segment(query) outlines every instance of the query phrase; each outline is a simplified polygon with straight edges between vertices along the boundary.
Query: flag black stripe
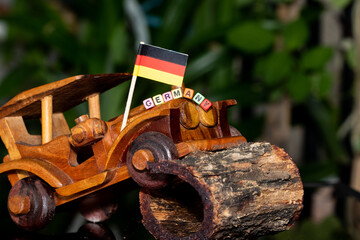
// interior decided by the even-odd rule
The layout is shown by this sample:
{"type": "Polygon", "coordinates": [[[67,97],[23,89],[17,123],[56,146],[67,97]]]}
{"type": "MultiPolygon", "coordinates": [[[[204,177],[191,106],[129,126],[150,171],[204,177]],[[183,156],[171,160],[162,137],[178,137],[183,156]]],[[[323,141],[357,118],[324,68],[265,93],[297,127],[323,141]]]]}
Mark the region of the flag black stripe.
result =
{"type": "Polygon", "coordinates": [[[177,64],[181,65],[186,66],[187,64],[188,55],[186,54],[181,53],[169,50],[154,46],[146,44],[140,44],[139,53],[137,54],[147,56],[177,64]]]}

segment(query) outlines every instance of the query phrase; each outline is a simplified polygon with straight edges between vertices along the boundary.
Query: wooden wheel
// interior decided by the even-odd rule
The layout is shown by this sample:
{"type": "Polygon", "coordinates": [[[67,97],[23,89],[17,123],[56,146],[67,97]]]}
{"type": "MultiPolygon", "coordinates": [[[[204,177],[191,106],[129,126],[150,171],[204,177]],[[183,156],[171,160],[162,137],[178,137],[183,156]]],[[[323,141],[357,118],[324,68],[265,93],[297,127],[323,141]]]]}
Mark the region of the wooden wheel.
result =
{"type": "Polygon", "coordinates": [[[242,136],[242,135],[239,130],[235,128],[235,127],[230,125],[229,128],[230,128],[230,132],[231,136],[242,136]]]}
{"type": "Polygon", "coordinates": [[[42,228],[53,219],[55,212],[56,205],[55,203],[54,194],[50,186],[49,186],[39,179],[30,177],[22,179],[15,183],[10,191],[8,198],[8,207],[9,213],[11,217],[15,224],[24,229],[29,230],[36,230],[42,228]]]}
{"type": "Polygon", "coordinates": [[[85,223],[78,231],[77,237],[78,235],[79,239],[81,239],[104,240],[104,239],[109,240],[116,240],[116,238],[111,230],[111,229],[106,226],[101,224],[91,223],[85,223]]]}
{"type": "Polygon", "coordinates": [[[147,162],[156,162],[160,160],[165,160],[176,159],[178,154],[176,147],[170,138],[163,134],[158,132],[146,132],[141,135],[135,139],[131,145],[127,154],[127,162],[128,170],[133,180],[143,187],[150,188],[160,188],[166,186],[169,182],[172,176],[163,174],[159,174],[151,173],[147,168],[147,162]]]}
{"type": "Polygon", "coordinates": [[[86,220],[91,222],[93,223],[102,222],[110,218],[116,211],[118,207],[117,199],[110,192],[106,191],[106,192],[102,191],[101,193],[94,193],[84,197],[80,204],[80,208],[79,210],[80,212],[86,220]]]}

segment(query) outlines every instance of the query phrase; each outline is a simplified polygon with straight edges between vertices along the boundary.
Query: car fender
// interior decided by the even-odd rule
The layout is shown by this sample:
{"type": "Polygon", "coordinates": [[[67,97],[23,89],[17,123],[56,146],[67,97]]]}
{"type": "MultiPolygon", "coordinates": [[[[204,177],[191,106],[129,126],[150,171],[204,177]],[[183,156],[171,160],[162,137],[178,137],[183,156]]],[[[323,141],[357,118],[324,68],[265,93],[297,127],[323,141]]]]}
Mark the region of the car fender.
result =
{"type": "Polygon", "coordinates": [[[118,135],[108,153],[105,165],[105,170],[109,170],[113,168],[117,167],[118,163],[119,163],[119,159],[122,159],[124,153],[127,148],[131,143],[137,135],[136,134],[141,127],[154,120],[169,116],[171,109],[169,108],[166,109],[160,108],[158,110],[152,111],[142,114],[142,116],[138,118],[134,119],[129,123],[127,125],[118,135]]]}
{"type": "Polygon", "coordinates": [[[38,159],[34,159],[28,158],[26,159],[11,160],[0,164],[0,173],[5,173],[10,171],[19,170],[25,171],[33,174],[44,180],[48,184],[53,187],[56,188],[62,187],[73,182],[70,177],[57,167],[45,161],[38,159]]]}

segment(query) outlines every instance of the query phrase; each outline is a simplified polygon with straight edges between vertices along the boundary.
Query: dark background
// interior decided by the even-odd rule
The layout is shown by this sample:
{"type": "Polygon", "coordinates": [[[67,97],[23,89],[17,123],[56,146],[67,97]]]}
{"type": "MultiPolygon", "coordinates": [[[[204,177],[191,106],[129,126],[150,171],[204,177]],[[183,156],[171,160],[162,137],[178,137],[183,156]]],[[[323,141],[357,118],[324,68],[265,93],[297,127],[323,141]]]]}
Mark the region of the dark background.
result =
{"type": "MultiPolygon", "coordinates": [[[[250,141],[267,141],[284,148],[298,165],[305,187],[304,210],[300,220],[291,230],[265,239],[358,239],[356,202],[348,188],[360,189],[359,183],[352,176],[360,174],[354,163],[359,159],[360,145],[359,93],[356,89],[360,81],[355,72],[360,72],[356,51],[360,45],[360,40],[353,29],[359,29],[359,4],[349,0],[198,0],[103,0],[62,0],[52,1],[0,0],[0,104],[4,104],[12,97],[24,90],[78,74],[90,74],[120,72],[132,72],[139,41],[190,54],[184,81],[186,86],[199,91],[211,101],[235,98],[239,104],[229,112],[230,122],[250,141]]],[[[153,239],[142,226],[138,206],[138,189],[130,180],[117,187],[120,206],[117,214],[105,223],[118,239],[153,239]]],[[[75,233],[85,222],[77,212],[76,202],[59,207],[53,222],[34,238],[56,234],[75,233]]],[[[123,113],[130,83],[125,83],[101,95],[102,119],[107,120],[123,113]]],[[[7,195],[10,188],[6,176],[0,176],[0,203],[2,231],[14,236],[24,235],[11,221],[6,208],[7,195]]],[[[138,106],[144,99],[169,90],[169,86],[140,78],[137,83],[132,106],[138,106]]],[[[87,112],[86,104],[66,113],[69,125],[73,126],[76,117],[87,112]]],[[[0,150],[1,156],[7,155],[6,150],[2,144],[0,150]]],[[[30,133],[38,133],[38,127],[29,127],[30,133]]]]}

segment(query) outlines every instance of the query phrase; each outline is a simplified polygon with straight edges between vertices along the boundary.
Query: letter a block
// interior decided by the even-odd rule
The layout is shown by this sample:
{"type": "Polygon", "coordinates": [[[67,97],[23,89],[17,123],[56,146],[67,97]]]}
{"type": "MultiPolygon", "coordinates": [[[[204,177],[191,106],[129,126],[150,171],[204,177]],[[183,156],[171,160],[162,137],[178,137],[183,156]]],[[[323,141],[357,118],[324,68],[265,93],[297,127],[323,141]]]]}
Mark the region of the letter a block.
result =
{"type": "Polygon", "coordinates": [[[159,95],[155,95],[153,98],[153,100],[156,106],[164,103],[164,101],[161,94],[157,94],[159,95]]]}
{"type": "Polygon", "coordinates": [[[193,101],[200,105],[205,99],[205,97],[199,93],[196,93],[196,94],[193,99],[193,101]]]}
{"type": "Polygon", "coordinates": [[[193,89],[185,88],[183,96],[186,98],[191,99],[193,98],[194,94],[194,90],[193,89]]]}
{"type": "Polygon", "coordinates": [[[182,97],[183,96],[182,92],[180,88],[172,90],[171,89],[172,96],[173,94],[173,99],[177,99],[182,97]]]}
{"type": "Polygon", "coordinates": [[[162,99],[163,97],[164,102],[167,102],[173,99],[173,95],[172,95],[171,91],[167,92],[162,94],[162,99]]]}
{"type": "Polygon", "coordinates": [[[151,99],[153,98],[148,98],[147,100],[146,98],[143,102],[143,104],[147,110],[148,109],[153,108],[155,105],[153,100],[151,99]]]}
{"type": "Polygon", "coordinates": [[[209,109],[212,105],[212,103],[207,99],[206,99],[199,105],[206,111],[210,110],[209,109]]]}

